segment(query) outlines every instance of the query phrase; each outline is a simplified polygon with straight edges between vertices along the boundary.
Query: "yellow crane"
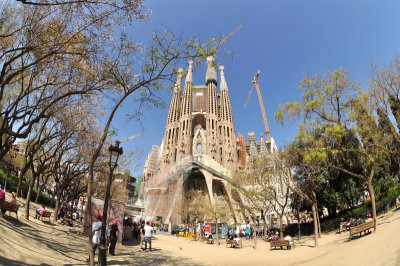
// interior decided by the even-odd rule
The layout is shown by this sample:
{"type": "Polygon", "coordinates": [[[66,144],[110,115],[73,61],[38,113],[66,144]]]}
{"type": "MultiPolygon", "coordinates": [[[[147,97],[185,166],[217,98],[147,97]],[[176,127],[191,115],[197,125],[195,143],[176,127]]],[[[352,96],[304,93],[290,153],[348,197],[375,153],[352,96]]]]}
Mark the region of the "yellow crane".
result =
{"type": "Polygon", "coordinates": [[[262,115],[265,128],[266,138],[267,143],[271,143],[270,131],[269,128],[266,115],[264,106],[261,94],[257,80],[260,74],[260,70],[258,70],[256,75],[254,77],[252,82],[252,86],[250,92],[246,101],[245,106],[246,107],[251,95],[254,88],[255,86],[257,91],[258,97],[260,104],[262,115]]]}

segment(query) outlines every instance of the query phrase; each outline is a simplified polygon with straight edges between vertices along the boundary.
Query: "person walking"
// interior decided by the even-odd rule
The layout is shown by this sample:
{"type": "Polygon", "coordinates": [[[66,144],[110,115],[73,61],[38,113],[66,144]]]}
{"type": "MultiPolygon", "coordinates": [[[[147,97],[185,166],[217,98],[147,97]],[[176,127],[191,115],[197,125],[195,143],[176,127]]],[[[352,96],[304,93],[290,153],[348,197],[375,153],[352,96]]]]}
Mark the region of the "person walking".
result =
{"type": "Polygon", "coordinates": [[[140,243],[140,247],[143,251],[144,249],[143,250],[144,236],[145,238],[144,233],[145,235],[144,228],[145,222],[143,221],[142,220],[140,227],[140,238],[141,236],[140,243]]]}
{"type": "Polygon", "coordinates": [[[147,221],[146,226],[144,228],[144,235],[145,243],[145,247],[144,251],[147,251],[147,243],[149,243],[149,251],[153,250],[151,248],[151,238],[153,229],[150,225],[149,221],[147,221]]]}
{"type": "MultiPolygon", "coordinates": [[[[102,215],[99,214],[97,217],[97,221],[93,222],[92,227],[92,231],[93,235],[92,240],[92,248],[94,257],[95,257],[95,253],[100,244],[101,231],[102,225],[102,215]]],[[[109,237],[110,237],[110,233],[107,225],[106,228],[106,236],[109,237]]],[[[88,257],[87,262],[89,262],[90,258],[89,259],[88,257]]],[[[108,246],[108,240],[106,245],[108,246]]]]}
{"type": "Polygon", "coordinates": [[[118,237],[119,231],[118,227],[118,223],[117,220],[114,220],[110,228],[110,241],[109,254],[115,256],[115,248],[118,237]]]}

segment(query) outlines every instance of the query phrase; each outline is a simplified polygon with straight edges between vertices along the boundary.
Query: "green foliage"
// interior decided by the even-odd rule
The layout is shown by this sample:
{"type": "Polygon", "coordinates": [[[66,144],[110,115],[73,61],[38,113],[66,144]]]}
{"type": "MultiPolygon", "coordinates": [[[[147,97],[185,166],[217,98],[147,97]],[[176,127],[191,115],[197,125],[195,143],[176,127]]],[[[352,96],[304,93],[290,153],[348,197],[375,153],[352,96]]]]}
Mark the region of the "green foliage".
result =
{"type": "MultiPolygon", "coordinates": [[[[369,200],[364,203],[356,207],[342,211],[334,218],[330,217],[321,219],[321,229],[323,232],[336,231],[342,217],[346,219],[353,218],[358,218],[365,219],[371,211],[371,201],[369,200]]],[[[387,212],[395,205],[396,198],[400,195],[400,183],[388,189],[387,194],[383,194],[378,197],[376,203],[377,209],[377,213],[380,214],[387,212]]],[[[301,223],[301,235],[309,235],[313,234],[313,223],[301,223]]],[[[292,236],[297,235],[298,231],[298,227],[297,223],[287,225],[285,232],[286,233],[292,236]]]]}
{"type": "Polygon", "coordinates": [[[139,198],[140,194],[140,189],[142,181],[142,177],[143,178],[140,174],[137,178],[136,183],[135,193],[139,198]]]}
{"type": "MultiPolygon", "coordinates": [[[[0,168],[0,183],[1,183],[3,187],[7,177],[7,191],[16,191],[16,189],[18,182],[18,177],[11,174],[7,175],[7,170],[0,168]]],[[[45,193],[41,192],[39,198],[39,203],[42,204],[49,206],[55,205],[55,200],[52,201],[51,197],[45,193]]],[[[26,181],[22,181],[21,191],[23,192],[23,197],[25,197],[26,198],[29,186],[29,185],[26,181]]],[[[37,193],[37,192],[36,188],[33,188],[32,194],[31,196],[31,200],[35,200],[37,193]]]]}

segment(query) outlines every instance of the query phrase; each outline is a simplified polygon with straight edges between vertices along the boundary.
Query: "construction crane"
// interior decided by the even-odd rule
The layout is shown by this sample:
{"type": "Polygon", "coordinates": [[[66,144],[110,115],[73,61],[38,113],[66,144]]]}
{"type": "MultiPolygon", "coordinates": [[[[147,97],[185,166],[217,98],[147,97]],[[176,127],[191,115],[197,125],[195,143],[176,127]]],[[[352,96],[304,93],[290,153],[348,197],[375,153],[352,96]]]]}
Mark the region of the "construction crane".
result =
{"type": "Polygon", "coordinates": [[[264,125],[265,127],[265,131],[266,135],[267,143],[271,143],[270,131],[269,128],[266,115],[264,106],[261,94],[257,80],[260,74],[260,70],[258,70],[256,75],[254,77],[252,82],[252,86],[250,92],[246,101],[245,106],[246,107],[251,95],[254,88],[255,86],[257,91],[257,92],[263,118],[264,125]]]}

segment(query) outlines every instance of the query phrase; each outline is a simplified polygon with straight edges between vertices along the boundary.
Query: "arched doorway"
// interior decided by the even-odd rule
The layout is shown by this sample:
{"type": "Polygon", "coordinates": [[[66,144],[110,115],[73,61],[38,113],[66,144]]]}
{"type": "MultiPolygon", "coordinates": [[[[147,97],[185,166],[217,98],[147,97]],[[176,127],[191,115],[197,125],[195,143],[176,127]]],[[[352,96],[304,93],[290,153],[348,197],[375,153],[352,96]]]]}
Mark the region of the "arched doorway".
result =
{"type": "Polygon", "coordinates": [[[209,203],[211,203],[208,192],[209,193],[205,177],[201,171],[197,168],[193,168],[192,170],[184,175],[184,183],[182,213],[182,222],[187,223],[192,223],[199,219],[203,219],[194,214],[190,209],[188,205],[192,201],[194,196],[200,194],[207,199],[209,203]]]}

